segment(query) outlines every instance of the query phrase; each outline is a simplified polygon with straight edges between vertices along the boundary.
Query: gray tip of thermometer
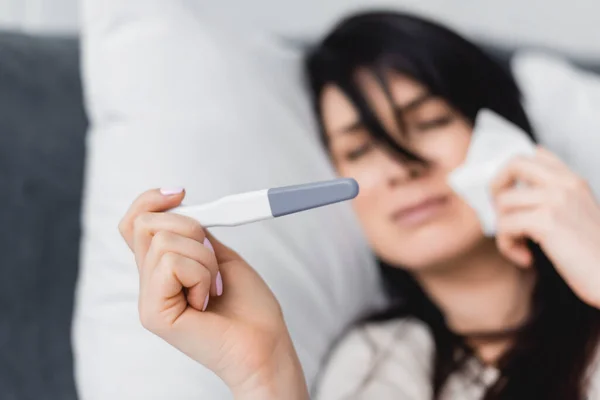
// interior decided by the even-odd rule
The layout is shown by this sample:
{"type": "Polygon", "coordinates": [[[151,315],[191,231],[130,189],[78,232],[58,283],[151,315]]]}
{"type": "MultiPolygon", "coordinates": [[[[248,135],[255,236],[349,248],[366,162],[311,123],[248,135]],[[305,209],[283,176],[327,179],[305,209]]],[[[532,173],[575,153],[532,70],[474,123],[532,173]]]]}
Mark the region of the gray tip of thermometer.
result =
{"type": "Polygon", "coordinates": [[[273,217],[278,217],[319,207],[352,199],[358,195],[359,191],[358,183],[354,179],[348,178],[344,178],[323,182],[312,183],[276,188],[268,189],[268,197],[273,217]]]}

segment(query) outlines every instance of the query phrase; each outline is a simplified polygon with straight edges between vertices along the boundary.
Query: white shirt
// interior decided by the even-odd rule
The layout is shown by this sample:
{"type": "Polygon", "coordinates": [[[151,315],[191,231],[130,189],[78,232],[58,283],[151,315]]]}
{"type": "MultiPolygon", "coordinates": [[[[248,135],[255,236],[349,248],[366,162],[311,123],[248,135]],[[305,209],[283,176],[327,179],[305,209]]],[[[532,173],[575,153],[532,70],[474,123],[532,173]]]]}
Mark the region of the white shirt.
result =
{"type": "MultiPolygon", "coordinates": [[[[434,348],[433,338],[424,324],[413,319],[401,319],[369,324],[355,329],[348,334],[334,350],[322,376],[317,392],[316,400],[427,400],[432,398],[432,387],[430,379],[434,369],[431,364],[434,348]]],[[[480,400],[488,387],[492,385],[500,374],[496,368],[482,365],[476,360],[472,358],[462,370],[452,374],[442,389],[441,400],[480,400]]],[[[590,369],[591,376],[588,399],[593,400],[600,400],[600,370],[596,362],[590,369]]]]}

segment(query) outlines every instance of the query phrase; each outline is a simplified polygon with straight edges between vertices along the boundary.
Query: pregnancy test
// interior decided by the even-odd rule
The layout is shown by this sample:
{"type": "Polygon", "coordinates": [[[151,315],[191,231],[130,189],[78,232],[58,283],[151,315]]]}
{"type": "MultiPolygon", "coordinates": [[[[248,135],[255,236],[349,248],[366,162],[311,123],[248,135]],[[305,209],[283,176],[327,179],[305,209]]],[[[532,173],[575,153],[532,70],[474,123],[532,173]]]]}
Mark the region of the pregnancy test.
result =
{"type": "Polygon", "coordinates": [[[352,199],[358,195],[359,189],[357,182],[353,179],[343,178],[329,181],[275,188],[262,190],[227,196],[212,202],[196,206],[181,206],[170,210],[170,212],[195,218],[203,227],[235,226],[283,216],[352,199]]]}

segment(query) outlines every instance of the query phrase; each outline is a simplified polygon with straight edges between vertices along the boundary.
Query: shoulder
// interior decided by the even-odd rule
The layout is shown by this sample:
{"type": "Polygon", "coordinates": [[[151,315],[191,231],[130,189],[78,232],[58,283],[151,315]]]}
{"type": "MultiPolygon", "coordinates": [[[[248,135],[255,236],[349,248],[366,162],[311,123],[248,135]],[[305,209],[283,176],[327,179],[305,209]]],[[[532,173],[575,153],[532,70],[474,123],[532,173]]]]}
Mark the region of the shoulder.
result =
{"type": "Polygon", "coordinates": [[[408,398],[430,398],[431,365],[434,348],[433,340],[426,325],[418,320],[408,318],[363,325],[351,330],[334,349],[322,374],[317,393],[317,399],[335,400],[350,396],[354,399],[378,398],[382,399],[403,394],[408,398]]]}

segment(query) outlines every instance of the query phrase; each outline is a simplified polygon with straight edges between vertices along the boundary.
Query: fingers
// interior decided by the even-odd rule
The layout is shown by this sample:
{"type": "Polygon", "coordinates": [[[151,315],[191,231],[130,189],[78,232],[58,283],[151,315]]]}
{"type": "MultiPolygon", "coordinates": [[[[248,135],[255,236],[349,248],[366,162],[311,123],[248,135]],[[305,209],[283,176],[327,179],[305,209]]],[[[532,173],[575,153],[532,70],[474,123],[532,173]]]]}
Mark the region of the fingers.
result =
{"type": "Polygon", "coordinates": [[[176,253],[164,253],[160,259],[159,263],[151,272],[150,276],[142,282],[140,293],[140,315],[143,325],[148,329],[154,332],[167,328],[174,323],[184,312],[190,306],[199,311],[204,311],[208,305],[209,291],[211,283],[211,274],[209,270],[196,261],[176,253]],[[183,290],[187,288],[187,296],[183,290]]]}
{"type": "Polygon", "coordinates": [[[208,302],[209,292],[212,280],[212,273],[202,264],[196,261],[176,253],[166,253],[162,257],[153,277],[150,280],[150,286],[155,285],[156,290],[156,297],[163,300],[167,300],[179,294],[183,288],[187,288],[187,299],[189,304],[198,310],[204,311],[208,302]]]}
{"type": "Polygon", "coordinates": [[[496,208],[499,214],[503,214],[532,208],[542,206],[548,199],[549,193],[545,190],[540,188],[524,187],[517,187],[515,188],[507,189],[497,194],[494,200],[496,208]]]}
{"type": "Polygon", "coordinates": [[[514,186],[517,182],[521,182],[531,186],[554,186],[565,187],[580,186],[583,180],[576,174],[558,157],[555,154],[544,148],[539,147],[533,157],[517,157],[510,161],[507,165],[494,180],[491,186],[491,191],[495,195],[506,189],[514,186]]]}
{"type": "Polygon", "coordinates": [[[144,266],[140,272],[143,280],[152,275],[154,269],[158,267],[161,259],[168,254],[175,254],[194,261],[200,264],[210,273],[209,286],[211,295],[216,296],[221,295],[223,290],[217,260],[208,240],[200,242],[196,239],[182,236],[179,234],[167,231],[160,231],[153,236],[151,245],[145,258],[144,266]]]}
{"type": "Polygon", "coordinates": [[[545,163],[548,167],[552,168],[556,171],[566,170],[568,172],[569,168],[560,158],[550,151],[542,147],[538,147],[536,151],[535,157],[541,162],[545,163]]]}
{"type": "Polygon", "coordinates": [[[139,215],[144,213],[164,211],[175,207],[179,205],[185,196],[185,191],[181,188],[174,188],[172,189],[155,189],[147,191],[138,197],[132,204],[119,224],[119,231],[129,246],[133,251],[133,236],[134,222],[139,215]]]}
{"type": "Polygon", "coordinates": [[[138,267],[145,263],[145,259],[151,243],[155,234],[162,231],[170,232],[196,241],[202,243],[205,238],[205,232],[202,226],[195,220],[188,217],[175,214],[163,213],[145,212],[137,216],[133,223],[132,244],[132,248],[136,256],[136,260],[138,267]]]}
{"type": "Polygon", "coordinates": [[[533,261],[533,256],[527,246],[527,237],[531,237],[531,227],[536,225],[538,211],[543,204],[547,201],[548,192],[540,188],[526,187],[518,187],[505,190],[496,196],[495,203],[499,218],[497,227],[496,240],[497,247],[504,256],[518,266],[524,268],[532,267],[533,261]]]}
{"type": "Polygon", "coordinates": [[[498,248],[503,255],[518,266],[525,268],[531,267],[533,263],[533,256],[527,246],[527,238],[532,236],[531,231],[531,227],[536,225],[536,218],[535,211],[531,211],[528,207],[525,211],[518,212],[514,212],[510,214],[503,214],[498,220],[496,238],[496,243],[498,248]]]}
{"type": "MultiPolygon", "coordinates": [[[[185,193],[180,190],[150,190],[136,199],[121,222],[119,228],[129,247],[133,250],[140,273],[144,276],[150,275],[149,271],[156,268],[162,256],[168,253],[176,253],[200,263],[211,273],[210,293],[214,296],[220,296],[223,291],[222,277],[220,273],[216,255],[203,227],[194,219],[180,215],[161,212],[179,205],[185,193]]],[[[226,262],[235,259],[239,259],[238,255],[213,237],[213,242],[222,261],[226,262]]]]}
{"type": "Polygon", "coordinates": [[[514,186],[517,182],[521,182],[531,186],[542,186],[551,183],[553,178],[553,171],[543,164],[537,162],[534,158],[528,157],[517,157],[510,161],[492,182],[491,191],[495,195],[506,189],[514,186]]]}
{"type": "Polygon", "coordinates": [[[218,366],[220,348],[218,344],[223,343],[224,337],[231,327],[232,321],[211,310],[209,291],[211,280],[211,273],[200,263],[175,253],[165,253],[149,278],[141,283],[139,301],[139,315],[142,326],[152,332],[194,359],[212,369],[218,366]]]}
{"type": "Polygon", "coordinates": [[[498,219],[497,226],[497,235],[507,235],[514,238],[528,238],[538,243],[542,242],[546,236],[551,225],[551,214],[544,209],[532,209],[503,215],[498,219]]]}

